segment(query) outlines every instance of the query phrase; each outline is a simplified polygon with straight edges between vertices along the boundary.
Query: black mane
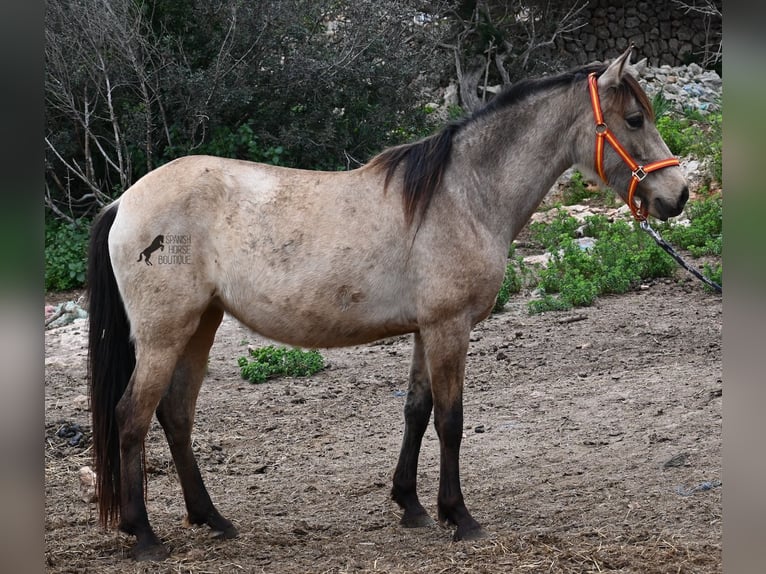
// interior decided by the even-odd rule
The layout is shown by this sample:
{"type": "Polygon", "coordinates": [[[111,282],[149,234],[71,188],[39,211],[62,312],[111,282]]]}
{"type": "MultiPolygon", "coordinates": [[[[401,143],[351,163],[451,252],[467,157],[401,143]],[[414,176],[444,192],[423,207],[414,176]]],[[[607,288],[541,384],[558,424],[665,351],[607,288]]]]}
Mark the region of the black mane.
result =
{"type": "MultiPolygon", "coordinates": [[[[503,109],[513,106],[534,94],[583,80],[593,71],[598,75],[605,71],[606,64],[592,64],[557,75],[532,79],[523,79],[504,89],[487,104],[469,116],[449,123],[436,134],[415,142],[389,148],[373,158],[369,163],[369,167],[384,170],[386,175],[384,185],[386,189],[401,163],[404,167],[402,182],[403,205],[406,221],[409,226],[418,214],[424,217],[433,196],[440,188],[444,173],[449,164],[454,138],[467,126],[492,115],[503,109]]],[[[632,92],[635,87],[630,86],[632,92]]]]}

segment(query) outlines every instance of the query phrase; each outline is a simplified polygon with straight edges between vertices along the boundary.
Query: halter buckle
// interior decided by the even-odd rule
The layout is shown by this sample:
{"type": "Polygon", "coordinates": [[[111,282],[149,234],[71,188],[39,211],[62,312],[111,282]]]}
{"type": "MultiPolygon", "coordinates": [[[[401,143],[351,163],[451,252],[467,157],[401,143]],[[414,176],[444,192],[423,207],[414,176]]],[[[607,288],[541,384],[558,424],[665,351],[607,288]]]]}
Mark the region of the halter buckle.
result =
{"type": "Polygon", "coordinates": [[[641,182],[648,174],[644,171],[643,166],[639,166],[632,172],[632,176],[637,179],[638,182],[641,182]]]}

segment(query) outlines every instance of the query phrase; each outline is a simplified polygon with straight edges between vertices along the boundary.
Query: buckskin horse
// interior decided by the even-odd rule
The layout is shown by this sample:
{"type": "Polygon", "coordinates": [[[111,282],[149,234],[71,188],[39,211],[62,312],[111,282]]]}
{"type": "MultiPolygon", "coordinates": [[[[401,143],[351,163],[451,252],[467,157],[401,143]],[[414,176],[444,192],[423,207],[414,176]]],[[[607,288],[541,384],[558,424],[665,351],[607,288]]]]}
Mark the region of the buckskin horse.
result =
{"type": "Polygon", "coordinates": [[[419,141],[386,149],[362,167],[345,172],[308,171],[207,156],[184,156],[146,174],[100,214],[92,229],[87,277],[90,303],[89,370],[94,455],[100,522],[135,536],[134,559],[163,560],[169,553],[149,524],[145,500],[144,441],[154,413],[165,432],[183,491],[189,524],[207,524],[217,537],[236,537],[235,525],[220,514],[209,497],[192,450],[191,436],[195,407],[215,334],[225,311],[258,334],[289,345],[314,348],[357,345],[412,332],[414,340],[401,449],[393,477],[392,498],[403,510],[401,522],[406,528],[433,524],[417,495],[416,476],[422,437],[433,412],[440,448],[438,520],[455,528],[454,539],[474,539],[486,534],[465,505],[459,475],[464,371],[470,330],[490,314],[504,274],[509,246],[558,177],[573,165],[613,187],[640,220],[650,215],[663,220],[679,215],[689,195],[681,169],[655,127],[651,103],[629,69],[630,49],[607,64],[594,64],[549,77],[519,81],[469,117],[419,141]],[[184,247],[182,255],[148,266],[135,256],[161,234],[165,247],[184,247]]]}

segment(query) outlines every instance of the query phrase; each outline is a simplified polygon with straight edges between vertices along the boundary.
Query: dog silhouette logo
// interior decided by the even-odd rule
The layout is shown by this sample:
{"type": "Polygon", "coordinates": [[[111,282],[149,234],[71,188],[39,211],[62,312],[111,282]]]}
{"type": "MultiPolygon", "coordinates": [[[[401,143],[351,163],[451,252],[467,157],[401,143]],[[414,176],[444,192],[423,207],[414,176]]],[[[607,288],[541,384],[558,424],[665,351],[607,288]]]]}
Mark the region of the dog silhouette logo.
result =
{"type": "Polygon", "coordinates": [[[147,265],[153,265],[150,260],[150,255],[158,249],[164,251],[164,235],[157,235],[154,239],[149,246],[139,253],[138,263],[143,259],[147,265]]]}

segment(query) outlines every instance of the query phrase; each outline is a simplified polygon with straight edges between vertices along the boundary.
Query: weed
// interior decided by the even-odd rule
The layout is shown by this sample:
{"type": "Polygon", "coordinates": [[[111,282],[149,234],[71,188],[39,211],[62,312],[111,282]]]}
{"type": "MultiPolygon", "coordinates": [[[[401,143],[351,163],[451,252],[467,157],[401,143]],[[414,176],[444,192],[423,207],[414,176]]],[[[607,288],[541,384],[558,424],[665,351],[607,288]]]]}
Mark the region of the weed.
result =
{"type": "Polygon", "coordinates": [[[533,236],[543,240],[543,245],[552,255],[547,267],[541,270],[538,277],[538,289],[543,296],[528,303],[530,313],[566,309],[576,306],[589,306],[601,294],[626,292],[645,279],[671,275],[675,269],[674,262],[648,236],[638,233],[632,224],[622,221],[611,223],[604,216],[598,215],[586,218],[583,230],[597,241],[590,247],[584,248],[574,240],[574,230],[581,224],[561,210],[550,224],[537,226],[533,231],[533,236]]]}
{"type": "Polygon", "coordinates": [[[705,163],[713,180],[722,181],[722,113],[718,112],[702,115],[698,110],[686,110],[681,116],[667,113],[657,117],[656,125],[659,132],[673,154],[679,156],[692,156],[705,163]]]}
{"type": "MultiPolygon", "coordinates": [[[[714,266],[708,263],[705,263],[702,272],[704,276],[721,286],[723,285],[722,270],[722,265],[718,264],[714,266]]],[[[713,288],[704,283],[704,288],[712,292],[713,288]]]]}
{"type": "Polygon", "coordinates": [[[564,194],[564,205],[574,205],[582,202],[590,198],[590,192],[583,176],[581,172],[575,171],[572,175],[568,186],[564,194]]]}
{"type": "Polygon", "coordinates": [[[532,240],[540,244],[544,247],[550,247],[557,246],[566,238],[574,238],[580,223],[565,210],[560,208],[556,208],[556,212],[553,218],[550,222],[533,222],[529,224],[532,240]]]}
{"type": "Polygon", "coordinates": [[[246,357],[239,357],[238,364],[243,378],[253,383],[260,383],[268,379],[282,375],[297,377],[303,377],[313,375],[325,367],[323,356],[317,351],[313,350],[305,351],[296,348],[290,349],[270,345],[259,348],[249,349],[250,360],[246,357]]]}
{"type": "Polygon", "coordinates": [[[664,96],[664,92],[661,90],[655,94],[652,99],[652,105],[656,119],[658,119],[668,115],[672,109],[672,102],[664,96]]]}
{"type": "Polygon", "coordinates": [[[673,222],[661,223],[658,229],[665,239],[675,247],[688,250],[693,256],[712,255],[720,256],[722,252],[722,197],[719,193],[688,202],[686,209],[689,225],[684,225],[673,222]]]}

